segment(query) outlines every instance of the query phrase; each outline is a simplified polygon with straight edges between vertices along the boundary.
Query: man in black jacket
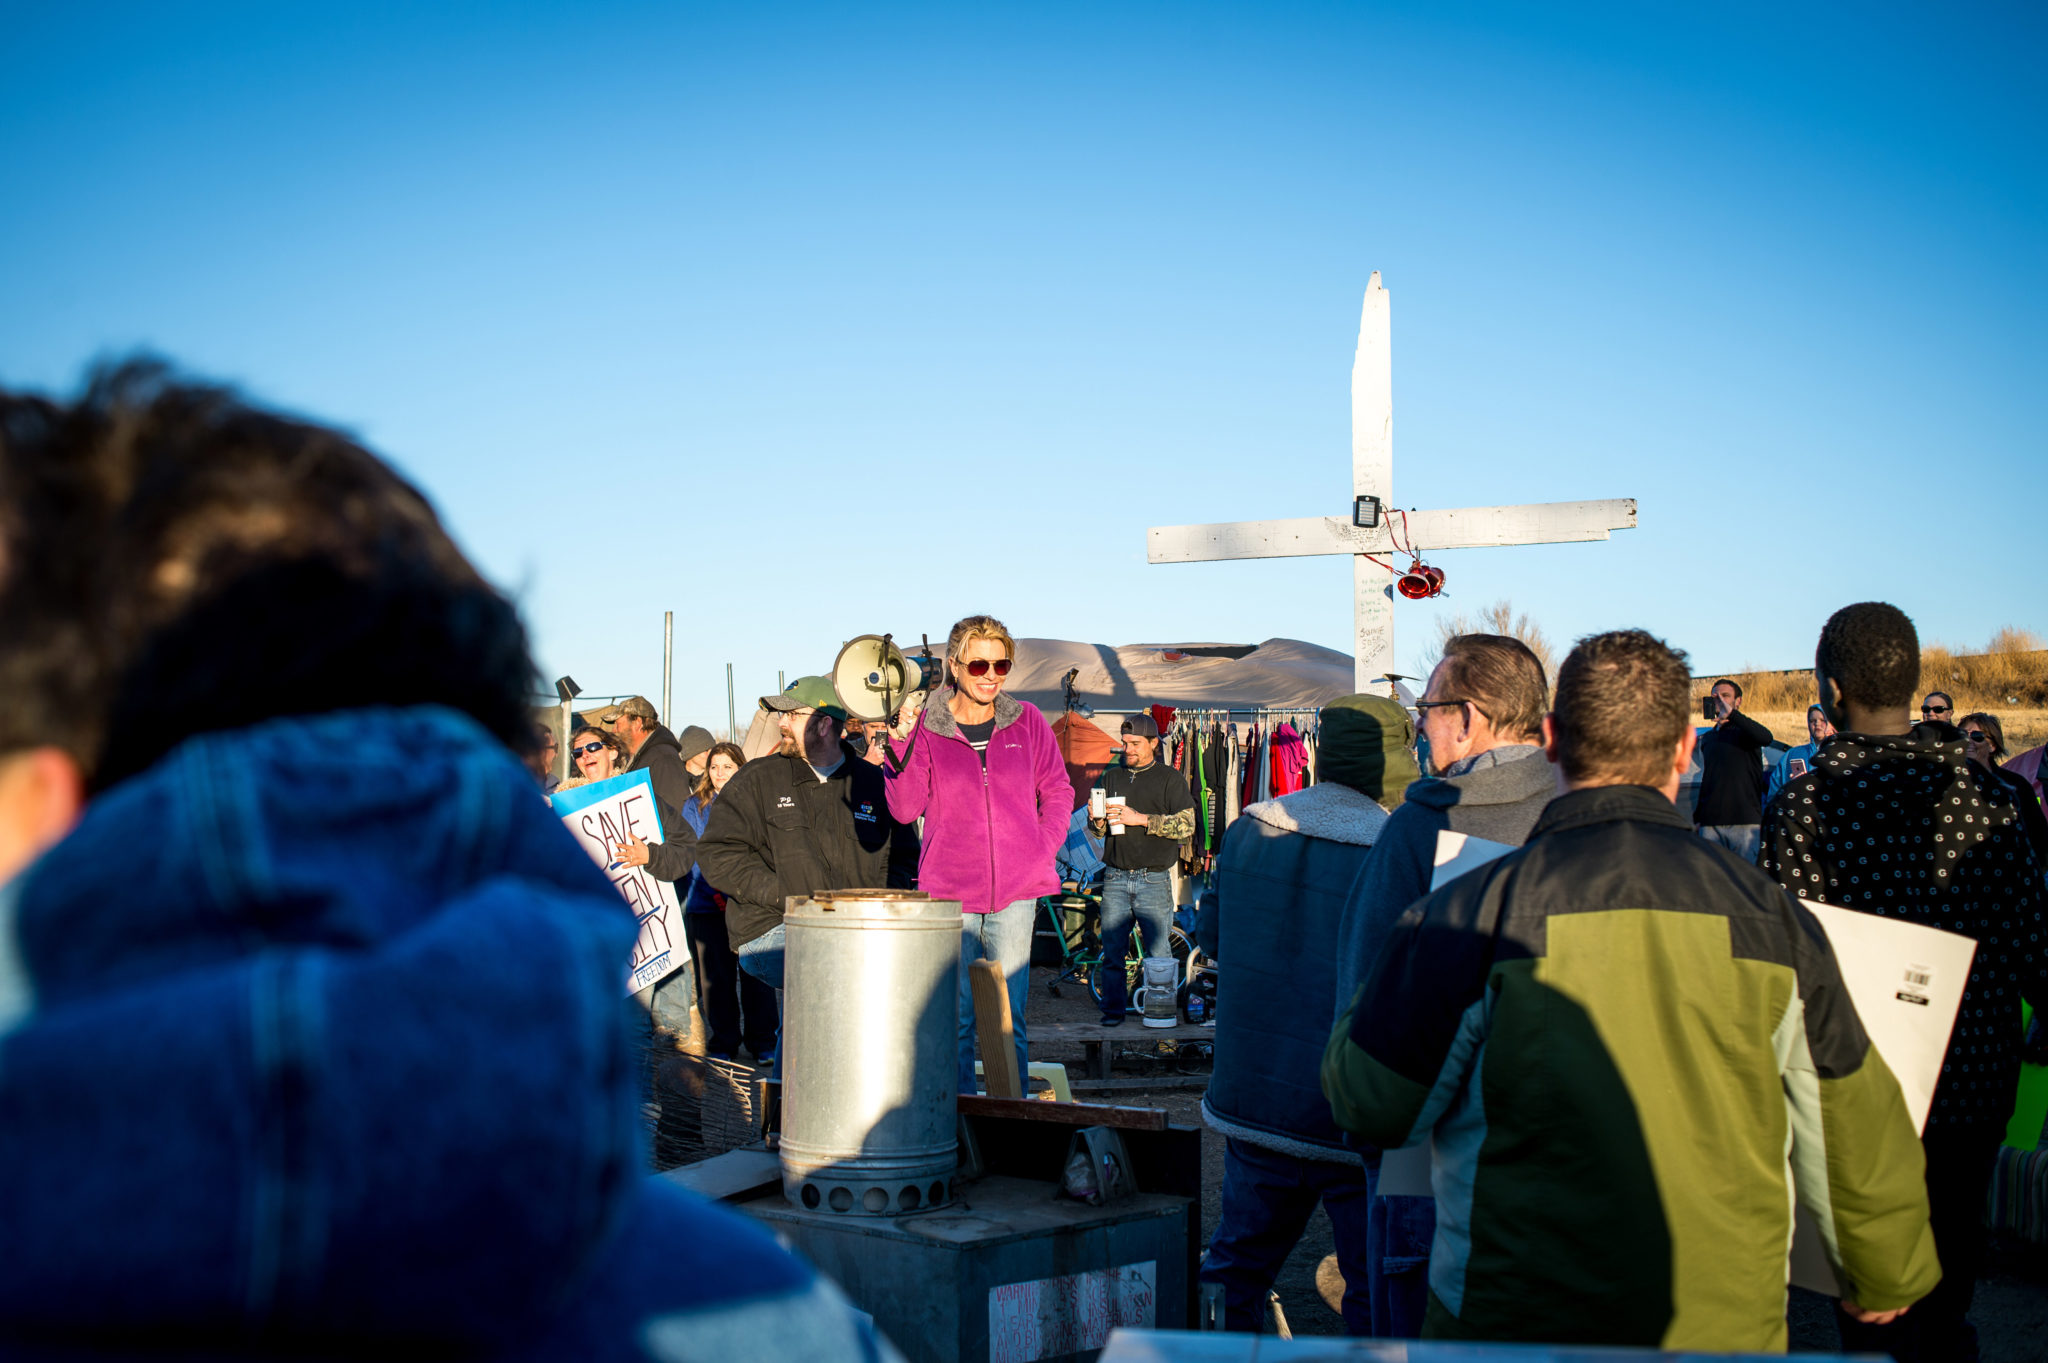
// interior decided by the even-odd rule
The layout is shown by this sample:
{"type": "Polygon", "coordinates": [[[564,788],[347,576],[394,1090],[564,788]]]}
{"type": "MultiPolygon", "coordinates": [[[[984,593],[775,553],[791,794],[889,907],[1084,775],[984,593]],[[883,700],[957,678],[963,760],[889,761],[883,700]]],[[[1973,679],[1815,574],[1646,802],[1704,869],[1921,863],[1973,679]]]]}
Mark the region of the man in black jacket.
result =
{"type": "Polygon", "coordinates": [[[604,713],[603,722],[625,745],[629,755],[625,771],[648,770],[657,795],[679,812],[691,794],[692,780],[685,768],[677,739],[666,726],[659,723],[656,710],[645,697],[634,696],[604,713]]]}
{"type": "Polygon", "coordinates": [[[1702,763],[1702,776],[1694,817],[1697,832],[1756,863],[1765,779],[1760,753],[1773,736],[1765,726],[1740,713],[1743,689],[1733,680],[1722,678],[1711,687],[1716,713],[1712,719],[1713,728],[1697,741],[1702,763]]]}
{"type": "Polygon", "coordinates": [[[793,702],[786,711],[797,751],[752,760],[731,778],[713,807],[696,853],[706,880],[727,896],[726,926],[742,969],[778,988],[783,984],[784,906],[787,896],[857,888],[913,888],[918,859],[916,830],[893,821],[888,813],[882,769],[848,757],[839,738],[847,717],[828,679],[805,676],[776,700],[793,702]]]}

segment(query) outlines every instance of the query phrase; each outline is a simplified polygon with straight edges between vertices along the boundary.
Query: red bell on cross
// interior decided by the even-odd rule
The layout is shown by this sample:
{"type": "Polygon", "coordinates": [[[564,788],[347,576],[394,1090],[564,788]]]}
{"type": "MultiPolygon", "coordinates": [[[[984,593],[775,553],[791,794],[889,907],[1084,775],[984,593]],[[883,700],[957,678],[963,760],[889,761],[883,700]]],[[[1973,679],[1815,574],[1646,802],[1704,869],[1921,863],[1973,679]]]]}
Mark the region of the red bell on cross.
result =
{"type": "Polygon", "coordinates": [[[1441,569],[1422,563],[1418,558],[1408,571],[1398,576],[1395,585],[1398,592],[1406,598],[1416,600],[1432,598],[1440,594],[1443,588],[1444,575],[1441,569]]]}

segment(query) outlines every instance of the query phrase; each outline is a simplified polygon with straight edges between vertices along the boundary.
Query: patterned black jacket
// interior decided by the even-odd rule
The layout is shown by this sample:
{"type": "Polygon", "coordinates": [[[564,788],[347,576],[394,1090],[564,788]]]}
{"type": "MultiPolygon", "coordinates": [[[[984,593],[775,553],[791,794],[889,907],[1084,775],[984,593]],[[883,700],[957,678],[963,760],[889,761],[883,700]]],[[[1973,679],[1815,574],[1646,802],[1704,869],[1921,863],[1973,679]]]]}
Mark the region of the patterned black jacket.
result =
{"type": "Polygon", "coordinates": [[[2022,1042],[2021,997],[2042,1009],[2048,1002],[2048,906],[2042,872],[2009,789],[1967,760],[1962,743],[1917,732],[1903,735],[1839,734],[1822,745],[1809,772],[1785,785],[1765,814],[1759,865],[1785,888],[1806,899],[1905,920],[1971,937],[1979,943],[1936,1090],[1929,1126],[2003,1128],[2012,1110],[2022,1042]]]}

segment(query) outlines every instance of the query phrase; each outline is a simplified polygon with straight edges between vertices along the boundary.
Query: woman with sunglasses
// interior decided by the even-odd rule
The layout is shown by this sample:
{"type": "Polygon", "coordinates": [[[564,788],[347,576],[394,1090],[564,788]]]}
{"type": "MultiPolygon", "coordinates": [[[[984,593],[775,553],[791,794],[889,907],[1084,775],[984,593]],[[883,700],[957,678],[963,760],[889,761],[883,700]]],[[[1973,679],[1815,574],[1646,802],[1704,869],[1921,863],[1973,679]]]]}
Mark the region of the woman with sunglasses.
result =
{"type": "MultiPolygon", "coordinates": [[[[629,866],[646,866],[655,879],[671,882],[685,881],[695,868],[695,837],[680,812],[656,796],[655,803],[664,841],[654,845],[631,837],[617,849],[620,861],[629,866]]],[[[570,752],[573,775],[560,784],[557,794],[623,774],[630,759],[621,740],[609,731],[589,727],[571,733],[570,752]]]]}
{"type": "Polygon", "coordinates": [[[1990,773],[1994,780],[2010,792],[2041,867],[2048,872],[2048,816],[2030,782],[2003,767],[2007,752],[2001,721],[1987,712],[1976,712],[1963,717],[1958,723],[1969,759],[1990,773]]]}
{"type": "Polygon", "coordinates": [[[1015,641],[999,620],[980,614],[958,621],[948,638],[945,683],[930,694],[920,714],[899,716],[885,765],[889,814],[901,824],[924,818],[918,885],[935,897],[962,902],[963,936],[959,971],[961,1092],[975,1093],[975,1019],[969,966],[984,957],[998,963],[1007,982],[1019,1077],[1028,1074],[1025,1017],[1036,900],[1059,889],[1055,858],[1064,841],[1076,798],[1055,738],[1041,711],[1002,692],[1015,660],[1015,641]]]}
{"type": "MultiPolygon", "coordinates": [[[[780,1013],[774,986],[741,970],[724,920],[725,896],[708,883],[700,866],[692,870],[684,896],[685,928],[696,967],[707,1035],[706,1052],[709,1058],[734,1060],[743,1041],[757,1064],[766,1066],[774,1060],[780,1013]]],[[[699,837],[705,832],[713,803],[747,759],[740,746],[722,741],[710,749],[706,770],[680,814],[699,837]]]]}

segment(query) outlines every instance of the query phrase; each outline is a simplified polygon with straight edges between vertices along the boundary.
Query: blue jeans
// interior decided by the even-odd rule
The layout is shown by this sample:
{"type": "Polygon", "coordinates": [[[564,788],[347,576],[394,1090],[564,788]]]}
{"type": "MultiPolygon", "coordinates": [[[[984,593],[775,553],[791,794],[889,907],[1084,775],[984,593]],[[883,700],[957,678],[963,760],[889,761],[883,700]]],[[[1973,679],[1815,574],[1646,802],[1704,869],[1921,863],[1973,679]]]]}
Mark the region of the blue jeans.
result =
{"type": "Polygon", "coordinates": [[[1171,957],[1170,934],[1174,909],[1171,878],[1169,870],[1126,870],[1110,867],[1104,870],[1100,927],[1103,955],[1100,984],[1103,1017],[1123,1017],[1128,1006],[1125,963],[1134,919],[1142,924],[1145,955],[1152,957],[1171,957]]]}
{"type": "Polygon", "coordinates": [[[741,970],[777,989],[784,988],[784,972],[786,929],[784,924],[779,923],[766,933],[738,947],[736,952],[741,970]]]}
{"type": "MultiPolygon", "coordinates": [[[[736,952],[740,971],[778,990],[783,987],[784,977],[786,927],[779,923],[766,933],[740,946],[736,952]]],[[[778,1016],[772,1072],[774,1078],[780,1079],[781,1063],[781,1020],[778,1016]]]]}
{"type": "Polygon", "coordinates": [[[1267,1295],[1319,1202],[1325,1207],[1333,1227],[1339,1268],[1345,1283],[1342,1313],[1349,1336],[1373,1334],[1373,1310],[1368,1288],[1369,1239],[1367,1229],[1368,1178],[1358,1163],[1334,1152],[1331,1162],[1308,1160],[1278,1153],[1233,1136],[1227,1139],[1219,1223],[1198,1275],[1201,1282],[1223,1284],[1225,1330],[1260,1333],[1265,1323],[1267,1295]]]}
{"type": "Polygon", "coordinates": [[[1372,1334],[1379,1338],[1420,1339],[1429,1297],[1428,1271],[1435,1226],[1435,1201],[1432,1197],[1377,1194],[1380,1156],[1376,1151],[1364,1158],[1370,1193],[1367,1212],[1366,1279],[1371,1300],[1372,1334]]]}
{"type": "Polygon", "coordinates": [[[975,1066],[977,1032],[969,966],[975,961],[986,958],[995,962],[1004,973],[1010,1005],[1018,1075],[1021,1083],[1028,1075],[1025,1012],[1028,997],[1030,956],[1037,904],[1036,899],[1019,900],[989,914],[964,913],[958,974],[960,1093],[977,1093],[975,1066]]]}

